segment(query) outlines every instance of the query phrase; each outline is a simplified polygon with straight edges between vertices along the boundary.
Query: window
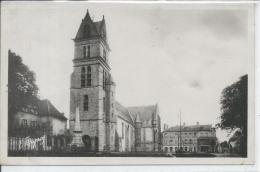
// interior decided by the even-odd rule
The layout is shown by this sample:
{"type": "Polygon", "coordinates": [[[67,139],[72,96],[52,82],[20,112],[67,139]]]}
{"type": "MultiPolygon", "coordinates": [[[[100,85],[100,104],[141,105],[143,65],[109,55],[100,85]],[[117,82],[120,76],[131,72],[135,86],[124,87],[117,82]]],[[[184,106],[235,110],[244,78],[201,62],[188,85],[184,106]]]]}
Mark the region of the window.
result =
{"type": "Polygon", "coordinates": [[[122,123],[122,138],[124,138],[124,123],[122,123]]]}
{"type": "Polygon", "coordinates": [[[52,137],[49,135],[47,135],[47,146],[52,146],[52,137]]]}
{"type": "Polygon", "coordinates": [[[89,100],[88,95],[84,95],[83,108],[84,111],[88,111],[89,105],[89,100]]]}
{"type": "Polygon", "coordinates": [[[91,66],[88,66],[87,69],[87,86],[91,86],[91,66]]]}
{"type": "Polygon", "coordinates": [[[27,120],[26,119],[22,119],[22,124],[23,126],[27,126],[27,120]]]}
{"type": "Polygon", "coordinates": [[[31,127],[36,127],[37,125],[36,121],[31,121],[30,123],[31,127]]]}
{"type": "Polygon", "coordinates": [[[103,57],[106,62],[106,52],[104,48],[103,50],[103,57]]]}
{"type": "Polygon", "coordinates": [[[104,68],[103,70],[103,89],[105,89],[105,76],[106,74],[104,68]]]}
{"type": "Polygon", "coordinates": [[[83,49],[83,57],[86,58],[87,54],[86,53],[87,49],[86,51],[86,46],[84,46],[83,49]]]}
{"type": "Polygon", "coordinates": [[[90,45],[88,45],[87,48],[87,57],[90,57],[90,45]]]}
{"type": "Polygon", "coordinates": [[[85,69],[83,66],[81,69],[81,87],[85,87],[85,69]]]}
{"type": "Polygon", "coordinates": [[[106,110],[106,100],[104,96],[103,98],[103,111],[105,114],[106,110]]]}

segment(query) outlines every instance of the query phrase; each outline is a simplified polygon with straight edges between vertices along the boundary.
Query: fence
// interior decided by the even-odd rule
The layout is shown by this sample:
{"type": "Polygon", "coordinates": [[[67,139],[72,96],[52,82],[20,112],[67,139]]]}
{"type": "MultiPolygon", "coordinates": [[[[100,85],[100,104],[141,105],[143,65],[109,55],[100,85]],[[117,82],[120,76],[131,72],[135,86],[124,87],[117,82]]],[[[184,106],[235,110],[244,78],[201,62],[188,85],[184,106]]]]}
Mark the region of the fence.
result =
{"type": "Polygon", "coordinates": [[[47,145],[47,136],[45,135],[41,136],[43,137],[35,138],[27,137],[23,138],[19,137],[9,137],[8,140],[8,150],[11,151],[25,151],[29,150],[42,151],[46,151],[51,150],[52,147],[47,145]]]}
{"type": "Polygon", "coordinates": [[[60,151],[65,148],[70,141],[70,137],[63,134],[64,135],[53,135],[51,131],[52,131],[52,128],[48,126],[32,126],[24,125],[22,126],[18,126],[12,130],[9,134],[8,141],[8,152],[9,156],[15,156],[23,154],[26,155],[32,152],[36,154],[39,153],[54,151],[60,151]]]}

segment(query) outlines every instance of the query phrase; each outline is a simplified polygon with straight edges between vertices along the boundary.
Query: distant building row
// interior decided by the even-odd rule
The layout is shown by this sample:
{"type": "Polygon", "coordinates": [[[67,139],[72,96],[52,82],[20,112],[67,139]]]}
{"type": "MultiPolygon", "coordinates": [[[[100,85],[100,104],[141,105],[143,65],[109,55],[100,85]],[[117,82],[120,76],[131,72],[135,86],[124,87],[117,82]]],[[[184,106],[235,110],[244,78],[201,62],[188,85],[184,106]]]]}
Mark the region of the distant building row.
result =
{"type": "Polygon", "coordinates": [[[163,147],[163,151],[167,152],[171,152],[174,153],[179,151],[184,152],[215,152],[216,146],[217,141],[215,128],[214,128],[210,125],[199,125],[199,123],[195,124],[197,125],[186,126],[184,123],[182,126],[176,126],[168,128],[166,124],[164,127],[163,136],[163,142],[162,140],[163,147]]]}

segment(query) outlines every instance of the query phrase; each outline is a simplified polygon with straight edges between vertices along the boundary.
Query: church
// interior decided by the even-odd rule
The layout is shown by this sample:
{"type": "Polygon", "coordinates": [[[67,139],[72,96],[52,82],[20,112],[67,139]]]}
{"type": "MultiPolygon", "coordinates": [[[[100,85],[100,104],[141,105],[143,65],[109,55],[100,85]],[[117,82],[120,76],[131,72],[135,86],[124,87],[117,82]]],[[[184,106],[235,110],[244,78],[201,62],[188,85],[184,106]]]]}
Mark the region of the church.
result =
{"type": "Polygon", "coordinates": [[[101,21],[93,21],[88,11],[81,23],[74,40],[74,48],[73,71],[71,75],[70,100],[70,116],[69,120],[70,130],[74,134],[72,144],[78,146],[84,146],[86,150],[100,152],[147,152],[160,151],[161,147],[161,122],[159,114],[159,109],[157,104],[147,106],[125,107],[115,100],[115,84],[110,73],[109,55],[110,49],[107,39],[106,24],[104,16],[101,21]]]}

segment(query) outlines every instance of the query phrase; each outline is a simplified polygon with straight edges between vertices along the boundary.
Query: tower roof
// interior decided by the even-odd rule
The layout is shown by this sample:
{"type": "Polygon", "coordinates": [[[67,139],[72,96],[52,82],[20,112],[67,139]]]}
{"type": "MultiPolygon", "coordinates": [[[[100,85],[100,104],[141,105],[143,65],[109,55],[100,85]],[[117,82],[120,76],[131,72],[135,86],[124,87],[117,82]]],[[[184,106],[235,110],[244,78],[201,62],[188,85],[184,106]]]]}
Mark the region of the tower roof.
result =
{"type": "Polygon", "coordinates": [[[103,20],[98,21],[94,21],[92,20],[88,11],[87,9],[87,12],[84,18],[81,23],[75,38],[74,40],[76,41],[78,40],[82,40],[86,39],[99,37],[103,39],[106,43],[106,27],[104,15],[102,19],[103,20]]]}

